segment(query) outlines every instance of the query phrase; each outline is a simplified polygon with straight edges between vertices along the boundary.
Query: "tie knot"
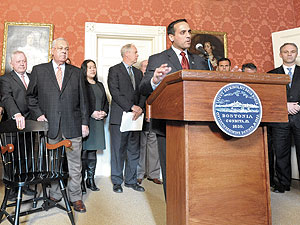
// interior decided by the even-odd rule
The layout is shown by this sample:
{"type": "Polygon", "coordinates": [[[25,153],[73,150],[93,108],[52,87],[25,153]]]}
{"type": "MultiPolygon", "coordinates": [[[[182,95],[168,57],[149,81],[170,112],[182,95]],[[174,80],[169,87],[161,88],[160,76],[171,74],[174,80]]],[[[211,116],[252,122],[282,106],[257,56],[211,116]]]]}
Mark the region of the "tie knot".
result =
{"type": "Polygon", "coordinates": [[[183,57],[185,57],[186,54],[184,53],[186,52],[182,52],[179,54],[183,57]]]}

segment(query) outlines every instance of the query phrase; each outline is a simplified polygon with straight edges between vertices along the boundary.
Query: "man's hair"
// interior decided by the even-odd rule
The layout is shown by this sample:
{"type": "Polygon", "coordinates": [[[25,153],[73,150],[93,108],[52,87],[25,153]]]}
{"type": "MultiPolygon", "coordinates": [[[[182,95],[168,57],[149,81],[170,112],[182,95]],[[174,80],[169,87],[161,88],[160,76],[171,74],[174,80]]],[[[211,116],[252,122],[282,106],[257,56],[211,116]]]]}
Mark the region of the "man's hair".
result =
{"type": "Polygon", "coordinates": [[[248,68],[252,70],[257,70],[257,66],[256,68],[255,64],[251,63],[246,63],[242,65],[242,72],[245,72],[245,69],[248,68]]]}
{"type": "Polygon", "coordinates": [[[219,59],[218,58],[217,65],[218,67],[219,65],[219,63],[223,61],[228,61],[229,62],[229,66],[231,66],[231,62],[230,59],[223,57],[219,59]]]}
{"type": "Polygon", "coordinates": [[[291,45],[295,47],[298,53],[298,48],[296,44],[294,43],[284,43],[280,48],[280,52],[283,50],[281,49],[288,45],[291,45]]]}
{"type": "Polygon", "coordinates": [[[24,52],[19,50],[17,50],[13,52],[10,57],[10,62],[12,62],[13,57],[18,54],[22,54],[26,57],[24,58],[27,58],[24,52]]]}
{"type": "Polygon", "coordinates": [[[124,57],[125,53],[130,50],[132,46],[135,46],[132,44],[128,44],[124,45],[121,49],[121,56],[124,57]]]}
{"type": "Polygon", "coordinates": [[[182,22],[186,22],[187,24],[187,20],[185,19],[179,19],[177,20],[172,22],[168,25],[167,29],[167,33],[168,35],[170,34],[175,35],[175,30],[174,28],[175,24],[182,22]]]}
{"type": "Polygon", "coordinates": [[[58,38],[52,41],[52,45],[51,48],[54,48],[57,41],[62,40],[66,41],[68,44],[67,40],[61,37],[58,38]]]}

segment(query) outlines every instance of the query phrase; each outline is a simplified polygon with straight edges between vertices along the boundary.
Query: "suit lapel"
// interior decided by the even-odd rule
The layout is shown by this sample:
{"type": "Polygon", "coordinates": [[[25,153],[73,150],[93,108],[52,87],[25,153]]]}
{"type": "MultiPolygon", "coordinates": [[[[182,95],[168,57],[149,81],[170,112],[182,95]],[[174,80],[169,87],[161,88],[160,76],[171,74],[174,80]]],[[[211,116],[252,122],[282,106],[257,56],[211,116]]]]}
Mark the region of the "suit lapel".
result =
{"type": "MultiPolygon", "coordinates": [[[[295,68],[294,73],[292,79],[292,87],[298,83],[300,78],[300,67],[296,65],[295,68]]],[[[288,85],[287,85],[288,87],[290,86],[288,85]]]]}
{"type": "Polygon", "coordinates": [[[72,70],[71,71],[71,66],[70,66],[66,64],[65,65],[65,70],[63,80],[62,87],[61,91],[63,91],[65,88],[71,76],[72,70]]]}
{"type": "Polygon", "coordinates": [[[194,56],[188,51],[189,62],[190,68],[191,69],[196,69],[196,66],[194,60],[194,56]]]}
{"type": "Polygon", "coordinates": [[[135,81],[135,89],[136,91],[139,86],[140,81],[139,76],[138,78],[139,73],[138,69],[133,66],[132,68],[133,68],[134,77],[135,81]]]}
{"type": "MultiPolygon", "coordinates": [[[[182,67],[176,54],[172,48],[170,48],[167,52],[167,54],[169,58],[169,62],[171,62],[171,63],[176,69],[177,70],[182,70],[182,67]]],[[[170,64],[169,66],[171,66],[170,64]]]]}
{"type": "Polygon", "coordinates": [[[23,82],[19,77],[13,70],[11,73],[13,80],[15,80],[15,81],[20,87],[26,91],[26,89],[23,83],[23,82]]]}
{"type": "MultiPolygon", "coordinates": [[[[127,83],[131,84],[129,85],[132,89],[133,90],[134,90],[133,87],[131,80],[128,73],[127,69],[123,63],[122,61],[119,65],[120,65],[120,69],[122,74],[124,75],[125,79],[126,81],[127,79],[127,83]]],[[[134,77],[136,81],[136,77],[134,73],[134,77]]]]}
{"type": "Polygon", "coordinates": [[[57,89],[60,90],[56,77],[52,62],[53,61],[49,62],[50,63],[46,64],[49,74],[49,77],[50,79],[54,84],[57,89]]]}

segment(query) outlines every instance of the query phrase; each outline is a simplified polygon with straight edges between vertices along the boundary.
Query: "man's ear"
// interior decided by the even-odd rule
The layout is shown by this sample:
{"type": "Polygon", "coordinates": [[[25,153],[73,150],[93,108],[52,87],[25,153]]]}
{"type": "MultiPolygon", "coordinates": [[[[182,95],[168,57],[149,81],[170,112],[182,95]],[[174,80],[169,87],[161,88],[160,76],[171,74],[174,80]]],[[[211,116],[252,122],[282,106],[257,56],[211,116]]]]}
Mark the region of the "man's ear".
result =
{"type": "Polygon", "coordinates": [[[171,42],[175,41],[174,40],[174,35],[173,34],[169,34],[168,36],[171,42]]]}

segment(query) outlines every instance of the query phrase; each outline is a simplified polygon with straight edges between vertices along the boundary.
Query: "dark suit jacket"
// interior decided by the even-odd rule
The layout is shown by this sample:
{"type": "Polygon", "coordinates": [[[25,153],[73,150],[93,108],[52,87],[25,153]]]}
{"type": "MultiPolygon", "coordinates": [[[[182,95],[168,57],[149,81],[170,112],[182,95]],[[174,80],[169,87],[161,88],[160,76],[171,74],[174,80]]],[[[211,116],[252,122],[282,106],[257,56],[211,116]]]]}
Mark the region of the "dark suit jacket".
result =
{"type": "MultiPolygon", "coordinates": [[[[153,90],[151,84],[150,80],[151,80],[154,74],[155,69],[159,67],[163,64],[167,63],[170,68],[171,66],[171,70],[170,73],[173,73],[177,71],[182,70],[182,67],[180,62],[176,54],[172,48],[169,49],[164,51],[160,53],[150,56],[148,61],[148,65],[146,70],[145,75],[140,85],[140,90],[143,95],[147,96],[151,94],[153,90]]],[[[199,70],[208,70],[208,66],[206,60],[201,57],[197,55],[188,52],[188,54],[190,69],[199,70]]]]}
{"type": "Polygon", "coordinates": [[[27,96],[28,106],[32,115],[33,119],[35,119],[44,114],[48,120],[49,124],[48,138],[56,138],[60,129],[62,133],[66,138],[73,138],[82,136],[82,131],[81,126],[90,124],[89,123],[88,102],[87,101],[86,89],[83,76],[81,76],[80,69],[71,65],[65,64],[65,71],[62,86],[62,90],[60,90],[57,82],[52,62],[47,63],[34,66],[31,75],[31,79],[27,91],[27,96]]]}
{"type": "MultiPolygon", "coordinates": [[[[95,111],[96,103],[96,98],[93,91],[92,86],[89,82],[86,81],[85,83],[87,88],[87,94],[89,106],[89,115],[90,115],[95,111]]],[[[97,82],[96,85],[98,85],[100,88],[103,94],[102,99],[101,98],[102,103],[101,110],[104,111],[108,114],[109,109],[109,105],[106,94],[105,89],[102,83],[101,82],[97,82]]]]}
{"type": "MultiPolygon", "coordinates": [[[[182,70],[181,64],[176,54],[172,48],[164,51],[160,53],[150,56],[148,61],[148,65],[146,70],[145,75],[140,85],[140,91],[142,95],[149,96],[153,90],[151,84],[151,80],[154,74],[156,68],[160,67],[163,64],[167,63],[171,69],[170,73],[173,73],[177,71],[182,70]]],[[[188,52],[188,54],[190,69],[199,70],[208,70],[207,61],[198,55],[192,54],[188,52]]],[[[164,121],[151,119],[150,129],[156,133],[161,135],[165,135],[165,125],[164,121]]]]}
{"type": "MultiPolygon", "coordinates": [[[[296,65],[293,76],[292,81],[292,85],[290,88],[288,84],[286,85],[287,97],[287,102],[300,102],[300,66],[298,66],[296,65]]],[[[280,67],[274,69],[268,72],[269,73],[281,74],[285,74],[283,67],[284,66],[280,66],[280,67]]],[[[300,129],[300,113],[295,114],[297,115],[289,115],[289,120],[292,116],[295,120],[295,122],[300,129]]],[[[287,123],[276,123],[278,124],[273,123],[272,125],[278,125],[282,124],[283,125],[287,123]]]]}
{"type": "Polygon", "coordinates": [[[108,86],[112,97],[111,108],[110,120],[110,124],[120,125],[123,111],[130,112],[133,105],[136,105],[142,108],[144,107],[146,97],[141,95],[139,91],[139,86],[143,76],[141,71],[134,67],[132,67],[135,79],[135,83],[136,87],[134,90],[127,70],[122,62],[114,66],[109,69],[108,80],[108,86]]]}
{"type": "MultiPolygon", "coordinates": [[[[2,99],[3,107],[4,105],[6,115],[8,119],[12,118],[14,114],[20,113],[27,119],[29,119],[29,111],[26,100],[26,90],[24,85],[22,81],[17,74],[13,71],[12,71],[0,77],[0,87],[2,99]]],[[[27,74],[29,78],[30,80],[30,74],[27,74]]]]}

